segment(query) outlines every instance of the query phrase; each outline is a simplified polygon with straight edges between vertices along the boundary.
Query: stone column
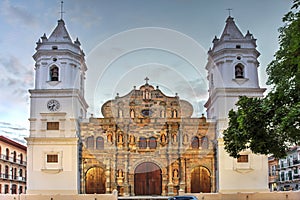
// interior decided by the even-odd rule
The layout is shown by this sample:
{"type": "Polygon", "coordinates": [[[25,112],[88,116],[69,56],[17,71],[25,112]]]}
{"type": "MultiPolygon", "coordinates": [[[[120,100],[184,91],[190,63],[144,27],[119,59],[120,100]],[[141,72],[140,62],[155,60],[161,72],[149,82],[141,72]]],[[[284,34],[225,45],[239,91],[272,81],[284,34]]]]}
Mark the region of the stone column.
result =
{"type": "Polygon", "coordinates": [[[185,169],[186,169],[185,162],[185,158],[180,158],[180,190],[183,190],[185,192],[186,185],[185,180],[186,182],[185,177],[186,172],[185,169]]]}
{"type": "Polygon", "coordinates": [[[168,195],[174,195],[174,190],[173,177],[173,173],[171,159],[171,155],[169,155],[169,159],[168,172],[168,195]]]}
{"type": "Polygon", "coordinates": [[[128,164],[129,162],[128,154],[125,154],[125,164],[124,179],[124,196],[129,196],[130,194],[130,186],[128,180],[129,182],[128,178],[129,168],[128,164]]]}
{"type": "Polygon", "coordinates": [[[111,175],[110,160],[108,160],[106,164],[105,174],[106,178],[106,193],[108,194],[112,191],[111,188],[111,175]]]}

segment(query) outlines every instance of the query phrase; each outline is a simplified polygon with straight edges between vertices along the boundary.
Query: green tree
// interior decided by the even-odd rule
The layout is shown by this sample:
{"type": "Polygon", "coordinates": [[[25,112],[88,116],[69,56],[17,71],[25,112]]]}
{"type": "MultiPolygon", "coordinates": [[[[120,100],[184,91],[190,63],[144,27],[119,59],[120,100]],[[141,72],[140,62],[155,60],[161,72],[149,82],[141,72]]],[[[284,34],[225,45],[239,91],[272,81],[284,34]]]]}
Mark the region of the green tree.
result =
{"type": "Polygon", "coordinates": [[[273,87],[265,98],[255,98],[241,97],[237,103],[237,111],[229,111],[229,126],[224,133],[225,150],[233,157],[238,157],[240,152],[249,148],[255,153],[266,154],[272,154],[276,157],[282,157],[286,155],[286,151],[289,147],[300,143],[300,12],[298,9],[300,6],[300,0],[294,0],[291,10],[283,18],[284,26],[279,29],[279,42],[280,46],[278,51],[274,54],[274,60],[268,65],[267,69],[268,79],[267,83],[273,87]]]}

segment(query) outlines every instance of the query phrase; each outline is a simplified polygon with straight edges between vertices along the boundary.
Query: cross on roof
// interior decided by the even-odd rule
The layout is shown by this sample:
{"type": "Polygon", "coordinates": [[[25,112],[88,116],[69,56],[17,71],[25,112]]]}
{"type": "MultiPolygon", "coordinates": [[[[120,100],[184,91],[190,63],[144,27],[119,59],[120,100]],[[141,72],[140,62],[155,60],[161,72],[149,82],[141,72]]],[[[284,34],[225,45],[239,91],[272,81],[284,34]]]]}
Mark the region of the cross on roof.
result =
{"type": "Polygon", "coordinates": [[[63,19],[63,13],[65,13],[63,10],[63,3],[65,2],[61,1],[61,12],[60,10],[61,19],[63,19]]]}
{"type": "Polygon", "coordinates": [[[229,16],[230,18],[231,14],[231,11],[234,9],[229,8],[225,9],[228,10],[229,16]]]}
{"type": "Polygon", "coordinates": [[[146,84],[148,84],[149,78],[147,76],[144,80],[146,81],[146,84]]]}

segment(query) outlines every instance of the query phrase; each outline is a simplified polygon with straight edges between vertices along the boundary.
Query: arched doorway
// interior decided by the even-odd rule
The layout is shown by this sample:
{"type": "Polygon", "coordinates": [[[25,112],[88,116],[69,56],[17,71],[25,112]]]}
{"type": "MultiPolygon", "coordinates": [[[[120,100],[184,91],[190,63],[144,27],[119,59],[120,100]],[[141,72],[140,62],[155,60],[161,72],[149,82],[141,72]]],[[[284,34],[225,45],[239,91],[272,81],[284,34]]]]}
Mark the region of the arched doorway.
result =
{"type": "Polygon", "coordinates": [[[200,166],[199,167],[195,167],[192,171],[191,176],[191,193],[201,193],[199,192],[206,193],[210,193],[211,191],[211,182],[210,173],[208,169],[204,167],[200,166]]]}
{"type": "Polygon", "coordinates": [[[161,174],[162,172],[159,166],[153,163],[149,162],[145,162],[137,166],[134,173],[134,191],[135,195],[161,195],[162,191],[162,176],[161,174]]]}
{"type": "Polygon", "coordinates": [[[105,192],[105,176],[104,171],[102,168],[98,167],[93,167],[88,170],[85,177],[86,183],[86,193],[89,194],[95,194],[93,193],[100,194],[104,194],[105,192]]]}

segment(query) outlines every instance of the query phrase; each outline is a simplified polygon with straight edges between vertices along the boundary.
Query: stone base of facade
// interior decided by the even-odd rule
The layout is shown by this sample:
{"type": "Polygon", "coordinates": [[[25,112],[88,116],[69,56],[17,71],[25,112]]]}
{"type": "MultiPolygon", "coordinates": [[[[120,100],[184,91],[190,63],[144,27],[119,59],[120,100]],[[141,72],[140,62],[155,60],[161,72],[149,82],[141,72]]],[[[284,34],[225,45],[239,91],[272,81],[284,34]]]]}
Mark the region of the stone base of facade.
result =
{"type": "MultiPolygon", "coordinates": [[[[283,199],[288,200],[300,200],[300,191],[290,191],[288,192],[251,192],[245,193],[247,192],[239,193],[186,193],[180,192],[180,195],[192,195],[196,196],[200,200],[200,199],[211,200],[233,200],[231,199],[238,200],[275,200],[273,199],[279,200],[283,199]]],[[[5,194],[0,195],[0,199],[11,200],[17,200],[15,199],[22,200],[96,200],[94,199],[101,200],[117,200],[118,198],[116,194],[89,194],[67,195],[59,195],[61,194],[54,195],[50,195],[28,194],[15,195],[5,194]]],[[[131,199],[131,197],[122,197],[122,199],[131,199]]],[[[137,197],[133,197],[132,199],[137,199],[137,197]]],[[[141,196],[140,199],[144,199],[141,196]]]]}
{"type": "Polygon", "coordinates": [[[31,194],[9,195],[11,194],[1,194],[0,197],[0,199],[9,200],[96,200],[94,199],[101,200],[116,200],[118,199],[117,195],[111,194],[85,194],[67,195],[61,194],[51,195],[31,194]]]}

